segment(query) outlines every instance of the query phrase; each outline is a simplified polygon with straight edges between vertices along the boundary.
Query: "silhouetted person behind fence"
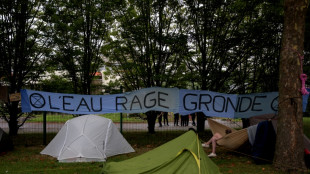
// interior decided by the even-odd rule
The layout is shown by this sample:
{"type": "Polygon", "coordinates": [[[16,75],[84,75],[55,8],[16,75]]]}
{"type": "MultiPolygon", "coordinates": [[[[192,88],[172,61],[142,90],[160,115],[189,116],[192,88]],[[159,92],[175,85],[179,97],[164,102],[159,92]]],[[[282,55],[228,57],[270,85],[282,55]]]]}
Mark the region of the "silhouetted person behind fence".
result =
{"type": "Polygon", "coordinates": [[[188,126],[189,122],[189,115],[184,116],[185,118],[185,126],[188,126]]]}
{"type": "Polygon", "coordinates": [[[168,121],[168,112],[163,112],[163,116],[164,124],[165,125],[169,126],[168,121]]]}
{"type": "Polygon", "coordinates": [[[193,126],[196,126],[195,120],[196,116],[196,113],[192,113],[191,115],[192,123],[193,126]]]}
{"type": "Polygon", "coordinates": [[[159,116],[158,114],[158,119],[159,127],[162,127],[162,118],[163,112],[161,112],[159,116]]]}
{"type": "Polygon", "coordinates": [[[185,119],[186,116],[185,115],[181,115],[181,119],[180,117],[181,121],[181,126],[185,126],[185,121],[186,117],[185,119]]]}
{"type": "Polygon", "coordinates": [[[179,114],[175,113],[174,116],[174,126],[180,126],[178,125],[179,119],[179,114]]]}

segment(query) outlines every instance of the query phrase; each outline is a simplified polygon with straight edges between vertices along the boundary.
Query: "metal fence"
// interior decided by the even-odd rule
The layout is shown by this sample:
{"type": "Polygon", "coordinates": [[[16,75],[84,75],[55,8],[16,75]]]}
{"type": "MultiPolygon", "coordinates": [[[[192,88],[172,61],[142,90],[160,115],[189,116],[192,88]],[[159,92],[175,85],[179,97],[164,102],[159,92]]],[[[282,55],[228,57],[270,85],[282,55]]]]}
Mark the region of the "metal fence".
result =
{"type": "MultiPolygon", "coordinates": [[[[47,113],[47,117],[46,126],[45,127],[43,116],[44,113],[36,113],[34,117],[26,121],[23,126],[19,128],[18,134],[33,133],[41,133],[43,134],[46,129],[46,133],[56,133],[60,130],[67,120],[74,118],[74,116],[72,115],[63,114],[47,113]]],[[[143,131],[148,132],[148,127],[147,120],[143,118],[139,117],[133,117],[128,114],[122,114],[122,120],[121,118],[121,114],[114,114],[113,116],[109,115],[109,117],[118,128],[122,132],[138,131],[143,132],[143,131]]],[[[155,131],[170,131],[187,130],[190,128],[196,129],[197,122],[196,118],[192,119],[190,115],[187,122],[186,120],[182,120],[180,115],[178,122],[175,122],[173,113],[168,113],[168,124],[162,117],[162,125],[161,127],[158,118],[156,121],[155,127],[155,131]]],[[[231,119],[217,118],[217,122],[218,121],[230,127],[238,128],[242,128],[242,123],[240,119],[239,120],[231,119]]],[[[7,122],[0,118],[0,126],[5,132],[9,133],[9,128],[7,122]]],[[[209,129],[209,126],[206,120],[205,125],[205,129],[209,129]]],[[[104,117],[106,115],[100,115],[104,117]]],[[[184,118],[184,116],[181,117],[184,118]]]]}

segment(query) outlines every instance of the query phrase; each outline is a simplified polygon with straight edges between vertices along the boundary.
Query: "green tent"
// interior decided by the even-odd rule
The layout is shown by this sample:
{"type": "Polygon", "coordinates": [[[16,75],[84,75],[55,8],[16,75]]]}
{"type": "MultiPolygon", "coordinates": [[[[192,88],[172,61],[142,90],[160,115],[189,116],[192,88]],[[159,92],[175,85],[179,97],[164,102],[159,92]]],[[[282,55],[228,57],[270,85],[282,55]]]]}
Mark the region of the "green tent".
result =
{"type": "Polygon", "coordinates": [[[199,139],[197,134],[193,131],[188,131],[182,135],[154,149],[139,156],[126,160],[119,162],[109,162],[105,163],[102,172],[104,174],[116,173],[120,174],[122,173],[139,174],[143,173],[174,174],[182,173],[205,174],[215,174],[220,173],[218,168],[216,164],[207,156],[202,147],[199,139]]]}

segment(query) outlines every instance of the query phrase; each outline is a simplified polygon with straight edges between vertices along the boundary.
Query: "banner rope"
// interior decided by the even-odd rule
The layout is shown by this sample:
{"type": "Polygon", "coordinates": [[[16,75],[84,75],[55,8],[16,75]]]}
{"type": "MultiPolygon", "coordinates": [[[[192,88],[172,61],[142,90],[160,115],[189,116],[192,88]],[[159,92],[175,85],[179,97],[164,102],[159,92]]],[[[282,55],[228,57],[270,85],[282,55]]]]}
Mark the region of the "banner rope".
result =
{"type": "Polygon", "coordinates": [[[303,65],[304,55],[301,54],[297,51],[293,49],[289,48],[286,49],[289,50],[297,54],[298,57],[300,61],[300,65],[301,73],[299,77],[300,78],[302,87],[301,87],[300,91],[302,95],[306,95],[310,93],[306,90],[305,83],[307,79],[307,75],[303,73],[303,65]]]}

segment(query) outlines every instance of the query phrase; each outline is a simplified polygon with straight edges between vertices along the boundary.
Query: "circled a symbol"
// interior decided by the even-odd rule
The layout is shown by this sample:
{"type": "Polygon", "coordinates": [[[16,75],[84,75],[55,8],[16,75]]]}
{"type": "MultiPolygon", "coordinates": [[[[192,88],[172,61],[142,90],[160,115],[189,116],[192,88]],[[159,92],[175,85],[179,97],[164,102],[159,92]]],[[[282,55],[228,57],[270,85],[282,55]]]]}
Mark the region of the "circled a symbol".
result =
{"type": "Polygon", "coordinates": [[[45,106],[45,100],[43,96],[41,94],[37,93],[34,93],[30,95],[30,102],[33,107],[37,108],[41,108],[45,106]]]}

